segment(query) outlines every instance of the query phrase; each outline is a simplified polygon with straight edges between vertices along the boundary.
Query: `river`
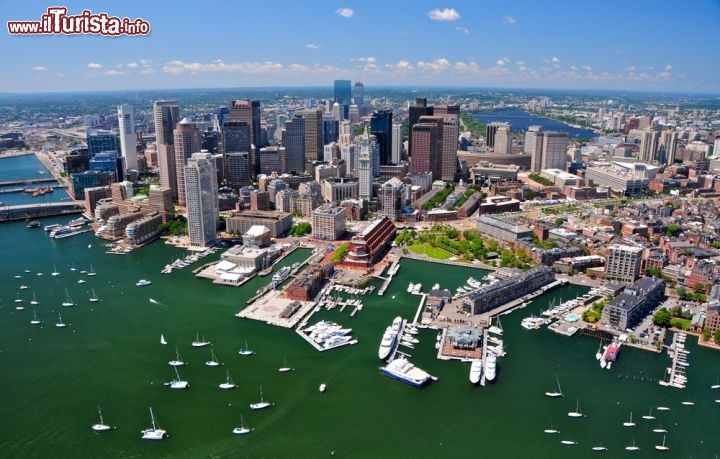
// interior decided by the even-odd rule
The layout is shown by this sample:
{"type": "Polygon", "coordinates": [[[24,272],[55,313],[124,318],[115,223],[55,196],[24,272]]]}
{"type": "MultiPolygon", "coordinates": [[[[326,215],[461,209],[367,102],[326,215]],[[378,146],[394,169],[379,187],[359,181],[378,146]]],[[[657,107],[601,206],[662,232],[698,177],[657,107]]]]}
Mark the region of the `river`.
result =
{"type": "Polygon", "coordinates": [[[599,135],[592,130],[583,128],[576,128],[568,124],[552,119],[532,114],[520,109],[501,109],[499,110],[480,112],[474,112],[471,116],[481,122],[487,124],[494,122],[507,122],[511,124],[513,132],[522,132],[527,131],[528,127],[534,125],[541,125],[543,131],[550,131],[567,132],[570,138],[592,139],[599,135]]]}

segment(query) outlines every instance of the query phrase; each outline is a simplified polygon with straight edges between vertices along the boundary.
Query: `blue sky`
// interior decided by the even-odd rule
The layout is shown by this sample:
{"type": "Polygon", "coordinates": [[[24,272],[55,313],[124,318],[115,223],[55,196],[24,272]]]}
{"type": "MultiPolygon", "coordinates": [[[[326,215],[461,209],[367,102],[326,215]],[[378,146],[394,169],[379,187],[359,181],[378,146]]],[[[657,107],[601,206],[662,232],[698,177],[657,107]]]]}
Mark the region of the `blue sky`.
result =
{"type": "Polygon", "coordinates": [[[28,0],[0,3],[2,21],[39,20],[49,6],[64,5],[70,14],[79,14],[85,9],[114,16],[145,19],[153,28],[148,36],[109,37],[86,35],[11,36],[6,28],[0,35],[3,63],[0,75],[0,92],[14,92],[265,86],[331,86],[334,79],[344,78],[374,86],[447,86],[533,88],[616,89],[720,92],[720,62],[717,58],[720,0],[695,0],[691,2],[635,0],[579,1],[428,1],[424,0],[302,1],[146,1],[99,2],[90,0],[47,3],[28,0]]]}

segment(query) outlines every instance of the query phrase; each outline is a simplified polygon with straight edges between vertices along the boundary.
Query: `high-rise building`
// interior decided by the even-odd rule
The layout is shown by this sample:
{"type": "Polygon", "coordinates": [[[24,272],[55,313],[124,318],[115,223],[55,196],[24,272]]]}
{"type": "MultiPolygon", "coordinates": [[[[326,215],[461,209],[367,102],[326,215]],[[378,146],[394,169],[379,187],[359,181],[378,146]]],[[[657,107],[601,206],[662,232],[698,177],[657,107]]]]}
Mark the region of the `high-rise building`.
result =
{"type": "Polygon", "coordinates": [[[269,146],[261,148],[259,152],[260,174],[270,175],[274,172],[280,174],[286,173],[286,169],[285,165],[286,161],[285,154],[285,147],[269,146]]]}
{"type": "Polygon", "coordinates": [[[184,169],[184,186],[187,203],[187,220],[190,245],[194,247],[206,247],[216,239],[219,215],[217,175],[215,168],[215,161],[212,154],[195,152],[191,155],[184,169]]]}
{"type": "Polygon", "coordinates": [[[435,106],[435,110],[436,116],[443,116],[443,136],[442,151],[440,161],[440,169],[441,173],[440,178],[446,181],[453,181],[457,170],[457,156],[459,132],[459,115],[451,113],[441,115],[437,113],[437,109],[442,106],[435,106]]]}
{"type": "Polygon", "coordinates": [[[331,109],[331,114],[336,121],[341,122],[343,119],[342,114],[342,110],[339,103],[335,102],[334,102],[331,109]]]}
{"type": "Polygon", "coordinates": [[[323,146],[338,141],[339,129],[339,122],[335,119],[333,115],[329,113],[324,113],[322,118],[323,128],[323,146]]]}
{"type": "Polygon", "coordinates": [[[120,142],[119,134],[116,132],[108,130],[89,128],[86,132],[86,140],[88,147],[88,156],[93,157],[97,154],[106,151],[119,151],[121,143],[120,142]]]}
{"type": "Polygon", "coordinates": [[[370,122],[370,132],[376,137],[379,148],[380,160],[380,165],[386,165],[391,163],[392,147],[392,139],[393,113],[391,109],[384,109],[382,110],[377,110],[372,114],[370,122]]]}
{"type": "Polygon", "coordinates": [[[413,127],[411,133],[412,143],[410,171],[419,173],[426,172],[431,172],[434,180],[439,180],[442,174],[441,167],[441,163],[443,140],[443,128],[444,116],[421,116],[418,122],[413,127]]]}
{"type": "Polygon", "coordinates": [[[387,217],[394,221],[399,220],[401,213],[405,191],[405,184],[397,178],[393,177],[381,185],[379,192],[379,200],[380,206],[379,215],[387,217]]]}
{"type": "Polygon", "coordinates": [[[404,151],[404,137],[403,128],[402,124],[393,124],[392,129],[392,137],[391,160],[391,164],[398,164],[402,160],[404,151]]]}
{"type": "Polygon", "coordinates": [[[364,104],[364,87],[363,83],[359,82],[355,82],[353,87],[352,94],[353,103],[360,107],[364,104]]]}
{"type": "Polygon", "coordinates": [[[121,153],[124,161],[125,170],[138,170],[138,160],[136,146],[135,121],[135,111],[133,106],[127,104],[117,105],[118,121],[119,121],[121,153]]]}
{"type": "Polygon", "coordinates": [[[351,80],[334,80],[334,101],[340,105],[341,112],[340,114],[342,118],[340,119],[348,119],[349,115],[349,107],[351,103],[351,96],[352,98],[351,89],[351,80]]]}
{"type": "MultiPolygon", "coordinates": [[[[171,188],[173,199],[177,198],[178,194],[177,175],[175,159],[174,141],[174,137],[173,133],[175,126],[179,120],[179,106],[176,100],[166,100],[162,101],[155,101],[153,104],[153,110],[155,129],[160,180],[162,187],[171,188]]],[[[183,164],[179,165],[182,169],[183,164]]]]}
{"type": "MultiPolygon", "coordinates": [[[[195,123],[190,121],[188,118],[185,118],[178,122],[174,131],[175,164],[180,165],[184,165],[188,159],[192,154],[200,152],[201,142],[201,134],[195,123]]],[[[186,203],[185,188],[184,184],[185,176],[182,166],[177,171],[178,201],[179,205],[184,206],[186,203]]]]}
{"type": "Polygon", "coordinates": [[[324,146],[323,161],[329,164],[333,162],[334,160],[339,158],[339,154],[340,150],[336,142],[330,142],[324,146]]]}
{"type": "Polygon", "coordinates": [[[377,137],[368,133],[367,126],[364,133],[353,140],[356,145],[356,152],[358,156],[358,170],[360,169],[359,158],[363,150],[367,150],[371,163],[371,171],[372,177],[379,177],[380,173],[380,149],[377,137]]]}
{"type": "Polygon", "coordinates": [[[530,169],[537,172],[541,170],[542,151],[544,132],[542,132],[542,127],[538,125],[529,126],[525,136],[524,149],[524,154],[530,154],[531,158],[531,164],[530,169]]]}
{"type": "Polygon", "coordinates": [[[323,154],[323,117],[322,110],[318,109],[305,109],[297,112],[301,115],[304,121],[304,143],[305,161],[315,161],[322,160],[323,154]]]}
{"type": "Polygon", "coordinates": [[[355,144],[349,144],[345,145],[341,145],[340,148],[341,159],[345,162],[346,171],[346,175],[352,175],[356,173],[357,167],[357,152],[355,144]]]}
{"type": "Polygon", "coordinates": [[[494,152],[501,154],[511,154],[511,129],[509,124],[497,126],[494,136],[494,152]]]}
{"type": "Polygon", "coordinates": [[[251,127],[246,122],[230,121],[223,124],[221,128],[222,136],[222,150],[224,154],[235,152],[251,152],[251,127]]]}
{"type": "MultiPolygon", "coordinates": [[[[427,106],[427,98],[416,98],[415,105],[410,105],[408,111],[409,133],[411,134],[413,127],[419,120],[421,116],[433,115],[433,106],[427,106]]],[[[411,156],[412,154],[412,146],[413,140],[412,135],[410,135],[408,139],[408,151],[411,156]]]]}
{"type": "MultiPolygon", "coordinates": [[[[674,163],[677,148],[678,132],[666,130],[661,132],[659,142],[659,156],[658,160],[664,164],[670,165],[674,163]]],[[[717,150],[714,154],[720,154],[717,150]]]]}
{"type": "Polygon", "coordinates": [[[250,143],[258,149],[263,146],[262,142],[261,127],[261,111],[260,102],[256,100],[234,100],[229,102],[229,121],[244,122],[250,127],[250,143]]]}
{"type": "Polygon", "coordinates": [[[486,126],[486,145],[489,147],[495,147],[495,140],[497,131],[499,127],[503,126],[507,127],[508,134],[511,130],[509,123],[501,122],[492,122],[486,126]]]}
{"type": "Polygon", "coordinates": [[[243,186],[247,186],[252,184],[250,169],[250,161],[249,154],[246,150],[245,152],[232,152],[224,154],[225,178],[229,186],[235,189],[243,186]]]}
{"type": "Polygon", "coordinates": [[[609,248],[607,257],[605,278],[609,279],[616,280],[629,284],[635,282],[639,277],[642,259],[643,248],[621,245],[614,245],[609,248]]]}
{"type": "Polygon", "coordinates": [[[316,239],[333,241],[341,238],[345,231],[346,220],[345,215],[345,209],[342,207],[336,207],[329,205],[324,205],[312,211],[312,237],[316,239]]]}
{"type": "Polygon", "coordinates": [[[373,185],[373,148],[377,148],[377,144],[372,140],[368,138],[363,138],[359,144],[358,165],[357,175],[359,180],[358,197],[368,201],[372,198],[373,185]]]}
{"type": "Polygon", "coordinates": [[[635,141],[639,140],[639,146],[638,159],[643,162],[647,163],[651,163],[657,159],[656,155],[658,148],[659,133],[650,129],[631,129],[629,132],[628,139],[635,139],[635,141]]]}
{"type": "Polygon", "coordinates": [[[339,145],[348,145],[352,143],[354,134],[353,127],[351,123],[346,120],[344,120],[339,123],[339,139],[338,141],[339,145]]]}
{"type": "Polygon", "coordinates": [[[563,171],[567,169],[567,150],[568,134],[565,132],[553,132],[549,131],[544,133],[543,141],[541,165],[541,169],[559,169],[563,171]]]}
{"type": "Polygon", "coordinates": [[[286,172],[300,174],[304,171],[306,159],[305,152],[305,119],[300,114],[296,113],[293,118],[286,121],[282,140],[285,148],[286,156],[286,172]]]}

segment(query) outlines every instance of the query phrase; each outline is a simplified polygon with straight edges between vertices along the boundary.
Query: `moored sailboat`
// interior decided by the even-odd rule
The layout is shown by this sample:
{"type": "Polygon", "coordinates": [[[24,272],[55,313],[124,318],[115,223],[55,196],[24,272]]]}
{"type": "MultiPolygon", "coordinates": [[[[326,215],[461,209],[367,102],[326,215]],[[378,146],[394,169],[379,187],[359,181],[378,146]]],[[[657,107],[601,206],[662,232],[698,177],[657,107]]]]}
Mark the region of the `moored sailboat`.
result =
{"type": "Polygon", "coordinates": [[[101,300],[97,297],[97,296],[93,288],[92,291],[92,295],[90,299],[88,300],[91,302],[97,302],[101,300]]]}
{"type": "Polygon", "coordinates": [[[245,345],[244,347],[240,349],[238,353],[245,356],[254,354],[255,352],[249,348],[247,340],[245,341],[245,345]]]}
{"type": "Polygon", "coordinates": [[[58,328],[62,328],[66,327],[66,324],[64,323],[60,314],[58,314],[58,322],[54,325],[58,328]]]}
{"type": "Polygon", "coordinates": [[[258,410],[263,409],[269,407],[273,404],[264,400],[263,395],[262,388],[260,385],[260,402],[250,404],[250,408],[254,410],[258,410]]]}
{"type": "Polygon", "coordinates": [[[141,438],[148,440],[161,440],[165,438],[167,434],[165,430],[158,428],[156,419],[155,419],[152,407],[150,407],[150,411],[152,424],[152,428],[145,429],[141,431],[141,438]]]}
{"type": "Polygon", "coordinates": [[[66,293],[66,299],[62,304],[62,306],[66,307],[70,307],[75,305],[70,296],[68,289],[67,288],[65,289],[66,293]]]}
{"type": "Polygon", "coordinates": [[[100,406],[98,406],[99,423],[95,424],[92,426],[92,430],[97,432],[108,431],[112,429],[113,429],[113,427],[105,424],[103,418],[102,413],[100,409],[100,406]]]}
{"type": "Polygon", "coordinates": [[[206,361],[205,364],[207,366],[212,366],[210,367],[218,366],[220,365],[214,353],[214,349],[211,348],[211,356],[210,360],[206,361]]]}
{"type": "Polygon", "coordinates": [[[665,443],[666,439],[666,435],[663,435],[663,441],[661,445],[656,445],[655,448],[656,450],[663,451],[668,451],[669,449],[669,448],[665,443]]]}
{"type": "Polygon", "coordinates": [[[230,375],[228,371],[230,370],[226,371],[226,381],[220,384],[219,383],[219,388],[226,390],[235,388],[236,386],[230,375]]]}
{"type": "Polygon", "coordinates": [[[241,421],[240,426],[233,429],[233,433],[239,435],[247,434],[251,432],[253,429],[249,428],[247,424],[245,422],[244,417],[241,413],[241,421]]]}
{"type": "Polygon", "coordinates": [[[31,325],[37,325],[41,323],[41,322],[37,317],[36,312],[37,311],[33,310],[33,318],[30,322],[31,325]]]}
{"type": "Polygon", "coordinates": [[[556,375],[557,389],[557,391],[549,391],[545,393],[546,396],[555,398],[556,397],[561,397],[563,396],[561,388],[559,381],[559,379],[556,375]]]}
{"type": "Polygon", "coordinates": [[[568,417],[575,418],[579,418],[583,416],[583,415],[579,408],[579,397],[577,400],[576,406],[576,410],[574,411],[568,412],[568,417]]]}
{"type": "Polygon", "coordinates": [[[162,333],[160,339],[160,344],[163,345],[167,345],[167,341],[166,341],[164,336],[162,333]]]}
{"type": "Polygon", "coordinates": [[[283,356],[283,366],[278,369],[279,372],[288,372],[293,370],[293,368],[287,366],[286,362],[286,358],[287,357],[283,356]]]}

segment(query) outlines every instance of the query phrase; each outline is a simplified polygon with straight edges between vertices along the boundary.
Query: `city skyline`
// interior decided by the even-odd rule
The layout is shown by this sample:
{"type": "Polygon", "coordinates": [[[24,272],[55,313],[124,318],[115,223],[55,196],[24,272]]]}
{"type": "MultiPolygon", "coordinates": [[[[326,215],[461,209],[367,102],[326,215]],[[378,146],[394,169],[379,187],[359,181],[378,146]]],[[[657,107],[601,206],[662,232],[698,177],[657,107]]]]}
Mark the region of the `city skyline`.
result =
{"type": "MultiPolygon", "coordinates": [[[[338,78],[373,86],[429,86],[590,89],[720,92],[720,64],[710,59],[713,27],[720,18],[720,3],[704,0],[688,8],[660,8],[653,2],[584,4],[581,11],[571,2],[540,4],[524,1],[499,4],[475,4],[468,1],[395,3],[349,1],[323,4],[311,9],[291,2],[233,5],[215,1],[200,9],[190,4],[174,5],[171,16],[160,5],[130,1],[110,6],[91,1],[64,3],[69,15],[80,15],[83,10],[147,21],[152,28],[148,36],[109,37],[89,35],[64,36],[58,35],[26,36],[12,35],[6,30],[0,39],[6,59],[12,63],[0,78],[0,92],[48,92],[232,87],[303,86],[329,85],[338,78]],[[238,18],[225,25],[226,18],[238,18]]],[[[50,5],[25,2],[0,6],[0,12],[6,21],[38,21],[50,5]]]]}

